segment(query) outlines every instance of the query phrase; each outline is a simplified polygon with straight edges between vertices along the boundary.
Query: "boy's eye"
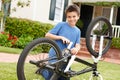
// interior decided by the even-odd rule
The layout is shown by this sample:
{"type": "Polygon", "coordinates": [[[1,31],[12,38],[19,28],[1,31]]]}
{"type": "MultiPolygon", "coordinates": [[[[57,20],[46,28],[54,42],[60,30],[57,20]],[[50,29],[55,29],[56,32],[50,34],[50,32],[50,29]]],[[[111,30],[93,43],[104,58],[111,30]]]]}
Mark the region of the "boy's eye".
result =
{"type": "Polygon", "coordinates": [[[71,16],[66,16],[69,18],[71,18],[71,16]]]}
{"type": "Polygon", "coordinates": [[[75,18],[77,16],[66,16],[69,18],[75,18]]]}
{"type": "Polygon", "coordinates": [[[76,16],[73,16],[74,19],[76,16]]]}

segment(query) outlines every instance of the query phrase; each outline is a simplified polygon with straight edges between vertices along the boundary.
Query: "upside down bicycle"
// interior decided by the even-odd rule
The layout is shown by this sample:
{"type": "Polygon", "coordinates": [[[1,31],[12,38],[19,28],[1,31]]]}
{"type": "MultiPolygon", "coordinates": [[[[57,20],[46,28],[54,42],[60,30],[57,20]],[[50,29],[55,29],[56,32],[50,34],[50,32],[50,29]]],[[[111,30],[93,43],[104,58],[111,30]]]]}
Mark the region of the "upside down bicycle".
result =
{"type": "Polygon", "coordinates": [[[17,65],[17,74],[18,80],[41,80],[40,72],[38,72],[42,69],[46,69],[52,72],[53,72],[53,74],[50,80],[57,80],[57,78],[61,75],[67,77],[71,77],[75,76],[92,71],[92,75],[90,76],[88,80],[103,80],[103,78],[100,74],[97,69],[97,64],[100,59],[108,50],[111,44],[112,38],[112,28],[110,22],[104,17],[98,17],[93,20],[92,21],[88,27],[86,34],[86,45],[88,49],[88,50],[92,56],[92,57],[94,61],[95,62],[91,63],[87,61],[83,60],[79,58],[74,55],[71,55],[70,48],[67,48],[62,51],[60,50],[58,46],[53,40],[46,38],[39,38],[34,40],[27,45],[23,50],[19,58],[17,65]],[[75,61],[83,64],[89,67],[83,69],[79,71],[75,71],[69,70],[70,66],[71,66],[73,61],[75,61]],[[49,55],[48,53],[51,48],[53,48],[56,54],[55,56],[49,57],[49,55]],[[66,61],[68,64],[67,66],[64,71],[63,69],[62,71],[61,67],[66,61]],[[55,62],[51,63],[48,62],[51,60],[55,60],[55,62]]]}

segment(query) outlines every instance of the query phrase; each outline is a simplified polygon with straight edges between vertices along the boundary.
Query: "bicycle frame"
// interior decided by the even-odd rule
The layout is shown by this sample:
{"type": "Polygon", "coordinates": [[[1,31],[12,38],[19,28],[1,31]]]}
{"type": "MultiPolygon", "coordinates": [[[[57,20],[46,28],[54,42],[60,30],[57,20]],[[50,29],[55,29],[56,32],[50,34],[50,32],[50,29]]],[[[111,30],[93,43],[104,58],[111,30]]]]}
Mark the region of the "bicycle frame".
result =
{"type": "Polygon", "coordinates": [[[67,77],[71,77],[85,73],[92,71],[93,71],[93,73],[96,77],[98,75],[97,68],[97,63],[93,62],[95,63],[91,63],[77,57],[75,58],[75,62],[76,61],[85,65],[89,66],[91,68],[86,68],[82,70],[78,71],[71,72],[73,71],[69,72],[71,71],[65,72],[61,69],[57,70],[56,69],[54,66],[51,66],[49,65],[53,65],[61,62],[68,58],[72,57],[70,55],[66,57],[61,59],[62,60],[58,60],[57,62],[51,64],[47,64],[45,67],[49,69],[54,70],[55,73],[56,71],[56,73],[67,77]]]}
{"type": "MultiPolygon", "coordinates": [[[[17,75],[19,80],[21,80],[30,79],[28,78],[30,77],[25,74],[29,74],[29,71],[25,68],[23,67],[27,67],[27,62],[29,61],[30,64],[33,64],[37,70],[35,70],[35,71],[36,76],[37,74],[39,75],[34,77],[37,79],[37,78],[40,74],[41,76],[44,69],[47,69],[49,73],[50,69],[53,73],[53,74],[50,79],[51,80],[57,80],[60,76],[71,77],[86,73],[92,71],[92,74],[89,80],[103,80],[102,76],[98,73],[97,68],[98,61],[99,61],[102,56],[102,55],[106,53],[110,47],[112,40],[112,27],[107,18],[101,17],[99,17],[92,21],[88,27],[86,34],[86,46],[91,55],[93,62],[89,62],[82,59],[81,59],[75,55],[72,55],[70,50],[70,46],[62,51],[61,50],[59,47],[53,40],[45,38],[37,39],[33,40],[30,44],[26,46],[22,52],[18,61],[17,68],[17,75]],[[70,68],[70,67],[74,61],[81,63],[88,66],[83,69],[76,71],[72,71],[70,68]],[[53,48],[55,50],[56,54],[57,55],[51,56],[49,56],[49,48],[53,48]],[[46,47],[48,51],[42,52],[41,51],[42,46],[44,46],[44,44],[49,46],[46,47]],[[98,31],[102,34],[97,34],[93,32],[96,30],[98,31]],[[35,54],[31,53],[31,52],[35,50],[38,50],[35,54]],[[103,33],[101,33],[101,32],[105,26],[105,29],[103,33]],[[64,62],[65,63],[64,70],[63,68],[64,62]],[[42,53],[41,55],[37,55],[40,53],[42,53]],[[64,50],[68,50],[69,51],[64,51],[64,50]],[[26,61],[26,65],[24,65],[25,63],[26,61]],[[105,45],[102,44],[106,43],[105,44],[105,45]],[[28,73],[26,73],[27,71],[28,71],[28,73]],[[98,42],[99,44],[96,43],[98,42]],[[98,49],[99,46],[99,51],[98,49]],[[31,56],[30,58],[28,57],[31,56]],[[92,40],[92,44],[91,42],[92,40]],[[39,50],[37,49],[41,49],[39,50]],[[25,70],[26,72],[24,72],[25,70]],[[34,55],[31,55],[32,54],[34,55]],[[33,59],[34,58],[36,59],[33,59]]],[[[34,72],[32,73],[33,75],[34,73],[34,72]]]]}
{"type": "MultiPolygon", "coordinates": [[[[103,44],[103,40],[104,40],[103,36],[101,36],[100,41],[100,48],[99,55],[96,59],[93,55],[92,57],[94,61],[94,63],[90,63],[90,62],[84,60],[77,57],[74,57],[74,58],[73,62],[74,60],[85,65],[89,66],[89,68],[86,68],[82,70],[78,71],[63,71],[62,69],[56,70],[54,66],[49,66],[52,65],[53,65],[61,62],[67,59],[70,59],[72,55],[71,54],[59,60],[54,63],[46,65],[45,67],[49,69],[54,70],[54,72],[62,75],[67,77],[71,77],[82,74],[92,71],[93,71],[93,75],[96,76],[98,76],[99,73],[97,71],[97,64],[100,59],[102,55],[102,52],[101,52],[103,44]]],[[[96,41],[96,36],[93,36],[93,43],[92,41],[93,46],[92,46],[94,49],[95,39],[96,41]]],[[[70,50],[70,46],[66,49],[70,51],[69,48],[70,50]]],[[[72,62],[70,62],[69,64],[68,62],[68,66],[70,63],[72,64],[72,62]]],[[[67,67],[69,68],[71,66],[67,67]]]]}

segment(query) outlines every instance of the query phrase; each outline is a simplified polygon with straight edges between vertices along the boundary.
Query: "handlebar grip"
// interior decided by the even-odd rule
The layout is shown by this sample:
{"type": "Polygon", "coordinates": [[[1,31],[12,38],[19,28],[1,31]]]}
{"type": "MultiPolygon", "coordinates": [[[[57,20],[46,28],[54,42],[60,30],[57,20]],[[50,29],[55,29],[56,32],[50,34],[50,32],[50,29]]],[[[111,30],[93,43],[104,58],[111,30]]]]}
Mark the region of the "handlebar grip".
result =
{"type": "Polygon", "coordinates": [[[70,49],[72,46],[73,42],[70,42],[68,46],[67,45],[67,49],[70,49]]]}

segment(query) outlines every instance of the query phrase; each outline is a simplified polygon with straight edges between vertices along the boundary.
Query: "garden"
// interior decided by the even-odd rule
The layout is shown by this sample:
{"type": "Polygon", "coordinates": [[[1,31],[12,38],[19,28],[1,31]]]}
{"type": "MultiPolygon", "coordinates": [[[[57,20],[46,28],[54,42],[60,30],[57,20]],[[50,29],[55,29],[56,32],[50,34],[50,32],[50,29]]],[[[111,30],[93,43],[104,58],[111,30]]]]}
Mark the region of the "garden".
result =
{"type": "MultiPolygon", "coordinates": [[[[6,24],[5,31],[0,33],[0,52],[4,52],[8,53],[12,54],[10,53],[20,54],[24,47],[30,42],[34,39],[44,37],[45,33],[49,31],[53,26],[53,25],[47,23],[43,23],[35,21],[33,21],[25,19],[11,18],[7,18],[6,20],[6,24]]],[[[120,79],[119,75],[120,73],[119,68],[120,70],[120,65],[118,64],[111,63],[100,61],[99,66],[98,64],[99,70],[100,73],[101,71],[101,74],[104,78],[104,80],[116,80],[120,79]],[[114,76],[112,75],[115,74],[114,76]]],[[[0,73],[1,71],[0,76],[1,80],[17,80],[16,71],[16,67],[17,63],[8,63],[0,62],[0,73]]],[[[71,80],[87,80],[91,73],[89,73],[81,75],[71,78],[71,80]]],[[[116,48],[120,49],[120,38],[113,38],[112,45],[110,46],[116,48]]],[[[84,67],[84,65],[83,64],[75,63],[74,64],[72,67],[73,68],[76,70],[78,70],[84,67]]],[[[89,60],[87,61],[91,61],[93,60],[89,60]]],[[[42,80],[42,79],[43,78],[39,79],[42,80]]]]}
{"type": "MultiPolygon", "coordinates": [[[[0,32],[0,52],[3,52],[11,54],[20,54],[26,45],[27,45],[33,40],[37,38],[40,38],[45,36],[46,32],[48,32],[53,26],[52,24],[39,22],[38,21],[34,21],[26,19],[16,18],[6,17],[5,22],[4,31],[0,32]]],[[[120,78],[119,76],[120,72],[120,66],[119,64],[109,63],[108,62],[100,61],[98,65],[98,70],[101,74],[103,76],[104,80],[119,80],[120,78]]],[[[17,62],[7,63],[9,62],[0,62],[0,80],[19,80],[17,79],[16,70],[17,62]]],[[[86,73],[88,74],[84,74],[71,78],[71,80],[88,80],[88,77],[92,74],[90,73],[86,73]]],[[[120,49],[120,38],[113,38],[111,48],[115,48],[120,49]]],[[[73,68],[76,70],[82,69],[86,66],[85,65],[75,62],[72,67],[73,68]]],[[[80,29],[81,27],[83,25],[81,21],[77,24],[80,29]],[[80,26],[79,25],[80,23],[80,26]]],[[[19,1],[17,5],[20,6],[20,4],[23,8],[24,4],[25,3],[21,3],[19,1]]],[[[86,59],[86,60],[91,62],[93,60],[89,59],[86,59]]],[[[3,2],[6,1],[12,1],[10,0],[2,0],[3,2]]],[[[30,79],[32,77],[30,73],[29,75],[30,79]]],[[[26,5],[28,6],[30,2],[28,1],[28,3],[26,5]]],[[[41,76],[39,80],[43,80],[41,76]]],[[[4,16],[0,14],[0,18],[2,16],[4,16]]],[[[28,66],[29,70],[31,70],[33,69],[30,69],[28,66]]],[[[99,3],[98,3],[99,5],[101,4],[99,3]]],[[[4,13],[2,12],[0,12],[0,13],[4,13]]]]}
{"type": "Polygon", "coordinates": [[[1,32],[0,37],[0,46],[15,48],[23,49],[28,43],[34,39],[42,37],[44,37],[45,33],[53,27],[53,25],[46,23],[42,23],[35,21],[33,21],[25,19],[11,18],[7,18],[6,21],[5,28],[4,32],[1,32]]]}
{"type": "MultiPolygon", "coordinates": [[[[104,62],[100,61],[98,67],[99,67],[98,70],[101,74],[103,76],[104,80],[119,80],[120,78],[119,76],[120,72],[120,65],[117,64],[104,62]]],[[[6,63],[0,62],[0,79],[3,80],[19,80],[17,79],[16,70],[16,63],[6,63]]],[[[88,80],[88,79],[91,74],[92,73],[87,73],[77,76],[71,78],[71,80],[88,80]]],[[[78,70],[84,68],[84,65],[78,63],[74,63],[72,67],[73,68],[76,70],[78,70]]],[[[29,77],[34,77],[32,76],[31,75],[31,74],[30,73],[29,77]]],[[[40,80],[43,80],[41,76],[40,80]]],[[[91,61],[90,59],[89,61],[91,61]]]]}

